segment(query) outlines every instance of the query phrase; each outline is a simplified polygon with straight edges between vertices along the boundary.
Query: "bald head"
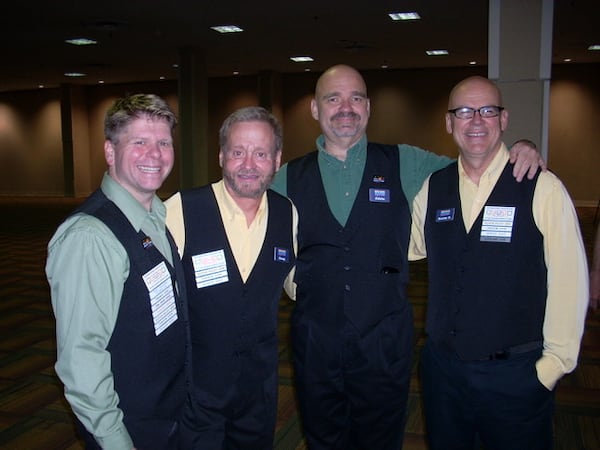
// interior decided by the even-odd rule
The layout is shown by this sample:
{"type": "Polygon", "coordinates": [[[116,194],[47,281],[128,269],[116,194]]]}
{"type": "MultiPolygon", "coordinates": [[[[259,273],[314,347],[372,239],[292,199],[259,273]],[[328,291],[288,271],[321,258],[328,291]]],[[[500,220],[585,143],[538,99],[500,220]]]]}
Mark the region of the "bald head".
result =
{"type": "Polygon", "coordinates": [[[458,83],[451,91],[449,99],[448,109],[453,109],[461,106],[465,106],[464,101],[484,93],[490,99],[494,101],[491,104],[502,106],[502,96],[500,91],[494,82],[484,77],[478,76],[473,76],[465,79],[458,83]]]}
{"type": "Polygon", "coordinates": [[[329,90],[331,85],[339,82],[342,80],[350,80],[354,82],[355,86],[361,90],[366,98],[367,94],[367,89],[366,84],[361,74],[351,66],[341,64],[330,67],[318,79],[315,90],[315,98],[319,97],[329,90]]]}
{"type": "Polygon", "coordinates": [[[311,102],[311,112],[314,119],[318,121],[325,138],[325,147],[328,152],[341,160],[345,159],[346,151],[359,141],[365,134],[370,112],[370,106],[365,81],[357,70],[347,65],[336,65],[325,71],[317,81],[314,98],[311,102]]]}

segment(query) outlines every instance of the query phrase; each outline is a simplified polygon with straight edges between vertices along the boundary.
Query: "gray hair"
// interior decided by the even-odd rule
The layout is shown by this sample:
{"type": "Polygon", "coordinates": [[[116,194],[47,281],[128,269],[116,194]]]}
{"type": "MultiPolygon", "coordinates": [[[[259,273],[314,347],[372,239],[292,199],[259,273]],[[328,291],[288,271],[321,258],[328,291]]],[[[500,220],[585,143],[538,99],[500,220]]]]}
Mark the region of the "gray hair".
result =
{"type": "Polygon", "coordinates": [[[134,120],[142,117],[147,116],[153,119],[159,118],[167,121],[170,127],[172,133],[177,123],[177,118],[164,99],[154,94],[133,94],[116,100],[106,114],[104,122],[104,129],[105,139],[109,140],[114,143],[118,142],[118,137],[122,130],[130,124],[134,120]]]}
{"type": "Polygon", "coordinates": [[[226,148],[231,127],[235,124],[241,122],[250,122],[255,121],[267,123],[271,126],[275,139],[275,153],[281,152],[283,144],[283,134],[281,125],[275,116],[263,107],[257,106],[251,106],[238,109],[226,118],[221,127],[219,133],[219,142],[220,148],[226,148]]]}

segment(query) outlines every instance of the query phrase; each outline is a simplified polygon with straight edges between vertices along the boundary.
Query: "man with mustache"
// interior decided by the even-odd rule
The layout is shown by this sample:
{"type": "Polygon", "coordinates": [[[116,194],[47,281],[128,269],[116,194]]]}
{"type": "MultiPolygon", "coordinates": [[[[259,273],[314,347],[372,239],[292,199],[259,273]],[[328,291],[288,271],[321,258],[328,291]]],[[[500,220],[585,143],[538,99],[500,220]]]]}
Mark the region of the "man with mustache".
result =
{"type": "MultiPolygon", "coordinates": [[[[364,80],[356,70],[346,65],[337,65],[326,70],[318,80],[311,106],[312,117],[319,122],[323,135],[316,139],[317,150],[284,165],[278,173],[272,188],[292,199],[299,212],[298,247],[295,275],[296,291],[287,293],[297,301],[292,320],[292,341],[296,386],[305,434],[309,449],[341,449],[388,450],[402,448],[407,399],[412,360],[413,336],[412,310],[407,298],[408,267],[407,254],[411,219],[409,205],[427,175],[452,161],[408,145],[385,145],[367,142],[366,130],[371,109],[364,80]]],[[[524,152],[525,167],[519,162],[518,176],[522,177],[527,171],[531,159],[534,173],[538,166],[538,152],[530,149],[524,152]]]]}
{"type": "Polygon", "coordinates": [[[282,148],[282,129],[275,117],[262,107],[247,107],[236,111],[225,120],[220,130],[219,163],[223,170],[223,179],[210,185],[181,192],[167,201],[167,224],[172,231],[182,259],[188,290],[193,356],[193,382],[192,399],[186,416],[183,448],[187,450],[217,450],[226,449],[267,450],[272,448],[277,410],[278,366],[277,314],[284,281],[294,264],[297,213],[291,202],[268,188],[280,164],[282,148]]]}

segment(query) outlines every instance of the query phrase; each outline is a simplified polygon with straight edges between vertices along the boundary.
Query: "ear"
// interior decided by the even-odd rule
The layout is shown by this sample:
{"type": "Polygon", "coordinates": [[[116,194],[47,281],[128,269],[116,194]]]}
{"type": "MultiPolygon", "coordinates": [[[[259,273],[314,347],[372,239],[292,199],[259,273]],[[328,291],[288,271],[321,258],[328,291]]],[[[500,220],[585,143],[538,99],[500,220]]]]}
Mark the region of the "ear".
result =
{"type": "Polygon", "coordinates": [[[448,134],[452,134],[453,132],[452,120],[451,113],[446,113],[445,116],[446,130],[448,134]]]}
{"type": "Polygon", "coordinates": [[[279,169],[281,163],[282,151],[278,151],[277,153],[276,151],[275,162],[275,169],[276,173],[279,169]]]}
{"type": "Polygon", "coordinates": [[[222,148],[221,148],[218,155],[219,163],[219,165],[222,169],[223,167],[224,155],[223,150],[222,148]]]}
{"type": "Polygon", "coordinates": [[[311,101],[311,106],[310,104],[311,109],[311,113],[313,118],[318,121],[319,119],[319,115],[318,106],[316,100],[313,98],[311,101]]]}
{"type": "Polygon", "coordinates": [[[107,164],[110,167],[114,166],[115,162],[115,150],[113,144],[110,140],[105,140],[104,145],[104,153],[107,164]]]}
{"type": "Polygon", "coordinates": [[[509,114],[507,110],[502,110],[500,116],[500,130],[503,132],[507,129],[508,123],[509,114]]]}

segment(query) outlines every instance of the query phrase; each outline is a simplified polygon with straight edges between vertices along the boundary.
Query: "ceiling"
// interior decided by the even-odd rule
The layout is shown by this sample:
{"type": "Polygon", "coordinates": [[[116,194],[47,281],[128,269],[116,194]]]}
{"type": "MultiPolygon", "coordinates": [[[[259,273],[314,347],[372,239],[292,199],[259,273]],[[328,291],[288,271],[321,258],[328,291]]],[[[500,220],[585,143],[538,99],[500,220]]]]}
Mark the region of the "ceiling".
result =
{"type": "MultiPolygon", "coordinates": [[[[260,69],[286,73],[310,70],[319,72],[336,63],[344,62],[363,70],[380,68],[385,63],[391,68],[411,68],[465,66],[472,61],[485,65],[487,61],[487,32],[488,2],[483,0],[454,0],[450,1],[420,0],[287,0],[104,0],[100,1],[78,0],[10,0],[3,3],[0,19],[0,91],[35,89],[40,85],[55,87],[63,83],[81,84],[116,83],[177,78],[178,55],[182,48],[194,48],[205,52],[209,76],[231,76],[235,70],[241,75],[256,74],[260,69]],[[386,13],[417,10],[423,20],[410,22],[392,22],[386,13]],[[235,23],[246,32],[224,35],[213,31],[209,26],[235,23]],[[84,36],[98,41],[97,45],[79,48],[65,43],[64,39],[84,36]],[[442,48],[449,50],[450,56],[427,57],[424,50],[442,48]],[[316,61],[309,63],[293,63],[289,58],[297,55],[311,55],[316,61]],[[86,73],[86,77],[74,79],[63,76],[68,70],[86,73]]],[[[589,44],[600,44],[600,2],[596,0],[555,0],[554,17],[553,63],[562,63],[564,58],[572,58],[573,63],[600,63],[600,52],[587,51],[589,44]]]]}

